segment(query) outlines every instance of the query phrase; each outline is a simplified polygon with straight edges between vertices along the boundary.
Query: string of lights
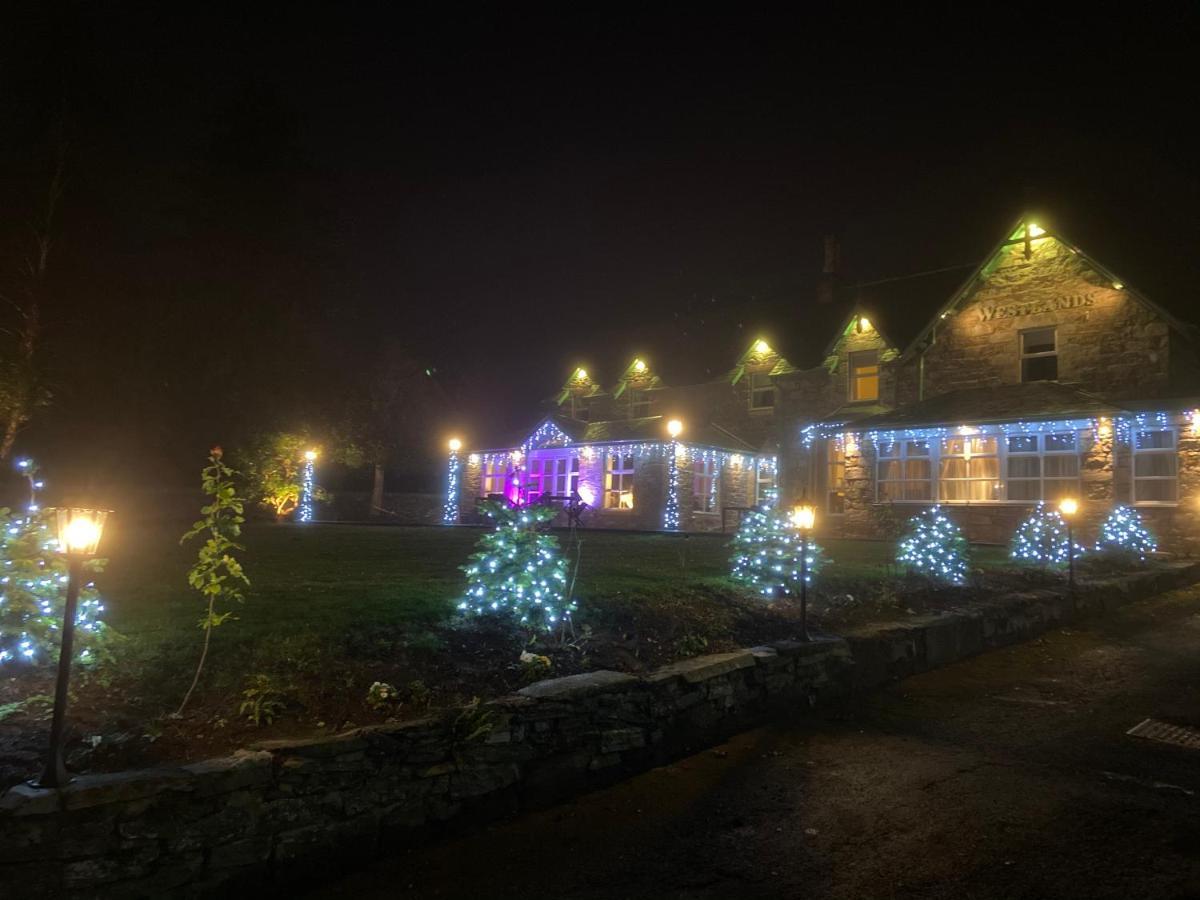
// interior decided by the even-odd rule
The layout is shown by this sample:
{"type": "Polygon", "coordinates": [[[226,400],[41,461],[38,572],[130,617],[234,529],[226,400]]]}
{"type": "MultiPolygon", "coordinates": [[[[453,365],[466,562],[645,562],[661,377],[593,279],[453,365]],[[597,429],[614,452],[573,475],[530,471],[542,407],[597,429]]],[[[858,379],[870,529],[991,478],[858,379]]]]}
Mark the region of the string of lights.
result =
{"type": "Polygon", "coordinates": [[[960,529],[942,511],[940,506],[935,506],[920,513],[909,520],[909,530],[899,544],[897,561],[913,570],[936,579],[956,584],[965,584],[968,576],[968,545],[960,529]]]}

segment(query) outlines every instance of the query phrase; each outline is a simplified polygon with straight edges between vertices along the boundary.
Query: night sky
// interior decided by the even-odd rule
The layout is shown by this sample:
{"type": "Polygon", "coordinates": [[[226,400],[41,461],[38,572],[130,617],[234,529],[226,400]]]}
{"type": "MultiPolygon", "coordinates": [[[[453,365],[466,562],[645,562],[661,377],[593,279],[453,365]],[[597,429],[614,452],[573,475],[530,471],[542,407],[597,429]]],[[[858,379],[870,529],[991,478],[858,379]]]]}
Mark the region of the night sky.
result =
{"type": "Polygon", "coordinates": [[[318,423],[358,390],[385,346],[427,366],[446,397],[446,419],[430,427],[429,446],[531,415],[580,362],[609,383],[634,353],[645,354],[669,383],[710,376],[727,368],[760,328],[783,335],[803,329],[827,232],[839,235],[849,278],[867,280],[978,261],[1023,209],[1032,209],[1162,304],[1195,320],[1200,269],[1200,148],[1187,123],[1194,116],[1196,17],[1156,5],[1152,24],[1014,5],[995,7],[986,18],[935,6],[888,20],[858,5],[836,17],[698,19],[689,14],[554,18],[515,5],[430,20],[398,7],[296,5],[187,19],[154,5],[91,4],[68,11],[8,11],[0,39],[0,235],[7,251],[36,207],[60,131],[68,137],[68,181],[50,270],[48,364],[57,398],[19,443],[75,478],[190,482],[211,442],[237,442],[256,428],[318,423]]]}

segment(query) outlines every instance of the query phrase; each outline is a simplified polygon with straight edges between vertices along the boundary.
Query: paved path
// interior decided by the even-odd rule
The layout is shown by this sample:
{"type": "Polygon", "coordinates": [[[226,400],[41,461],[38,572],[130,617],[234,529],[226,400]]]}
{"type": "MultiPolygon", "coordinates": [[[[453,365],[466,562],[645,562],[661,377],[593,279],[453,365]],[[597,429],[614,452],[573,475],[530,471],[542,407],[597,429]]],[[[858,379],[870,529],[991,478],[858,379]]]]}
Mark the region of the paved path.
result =
{"type": "Polygon", "coordinates": [[[319,896],[467,898],[690,898],[919,898],[1200,897],[1200,753],[1129,737],[1124,732],[1147,716],[1200,725],[1200,589],[1193,588],[1140,604],[1085,627],[1053,631],[1041,639],[904,681],[854,702],[834,715],[806,717],[739,736],[727,744],[566,805],[522,816],[464,838],[408,852],[398,847],[394,857],[325,889],[319,896]]]}

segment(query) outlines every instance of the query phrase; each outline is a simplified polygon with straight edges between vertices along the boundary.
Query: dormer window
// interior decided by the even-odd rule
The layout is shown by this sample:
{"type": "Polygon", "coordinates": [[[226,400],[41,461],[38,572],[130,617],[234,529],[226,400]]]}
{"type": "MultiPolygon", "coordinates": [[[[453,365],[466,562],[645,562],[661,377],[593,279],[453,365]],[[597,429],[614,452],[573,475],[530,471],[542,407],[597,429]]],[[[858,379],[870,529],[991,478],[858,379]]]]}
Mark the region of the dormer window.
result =
{"type": "Polygon", "coordinates": [[[1021,366],[1021,382],[1053,381],[1058,379],[1058,367],[1056,329],[1052,327],[1028,330],[1020,332],[1021,366]]]}
{"type": "Polygon", "coordinates": [[[850,397],[851,401],[876,401],[879,397],[879,383],[880,371],[878,350],[852,351],[849,356],[850,397]]]}
{"type": "Polygon", "coordinates": [[[588,400],[580,396],[572,394],[570,400],[570,414],[572,418],[581,421],[588,421],[590,416],[589,404],[588,400]]]}
{"type": "Polygon", "coordinates": [[[649,393],[644,390],[629,390],[630,418],[642,418],[650,416],[651,412],[651,399],[649,393]]]}
{"type": "Polygon", "coordinates": [[[775,385],[769,373],[762,372],[760,373],[752,373],[749,377],[750,399],[750,410],[774,410],[776,398],[775,385]]]}

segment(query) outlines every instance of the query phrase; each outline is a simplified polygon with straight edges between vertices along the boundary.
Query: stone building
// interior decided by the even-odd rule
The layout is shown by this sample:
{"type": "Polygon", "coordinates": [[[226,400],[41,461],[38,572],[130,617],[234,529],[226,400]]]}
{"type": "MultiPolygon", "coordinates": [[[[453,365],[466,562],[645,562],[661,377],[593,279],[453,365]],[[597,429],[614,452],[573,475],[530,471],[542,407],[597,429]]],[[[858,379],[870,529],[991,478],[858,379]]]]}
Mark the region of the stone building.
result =
{"type": "Polygon", "coordinates": [[[553,412],[520,434],[457,459],[448,518],[469,520],[474,498],[500,494],[517,503],[574,494],[588,504],[586,526],[707,531],[728,525],[776,485],[787,504],[804,498],[818,505],[820,532],[840,537],[885,537],[921,507],[941,503],[973,540],[1005,542],[1033,504],[1074,497],[1081,501],[1081,533],[1086,536],[1115,504],[1134,504],[1165,546],[1193,549],[1200,541],[1200,377],[1195,330],[1147,298],[1061,235],[1021,220],[964,281],[961,271],[840,289],[828,278],[804,325],[830,323],[828,345],[783,356],[764,341],[755,341],[725,376],[707,383],[670,387],[642,359],[633,360],[613,387],[606,389],[578,369],[555,398],[553,412]],[[678,523],[667,514],[672,490],[677,498],[678,523]],[[684,425],[676,441],[666,431],[672,419],[684,425]]]}

